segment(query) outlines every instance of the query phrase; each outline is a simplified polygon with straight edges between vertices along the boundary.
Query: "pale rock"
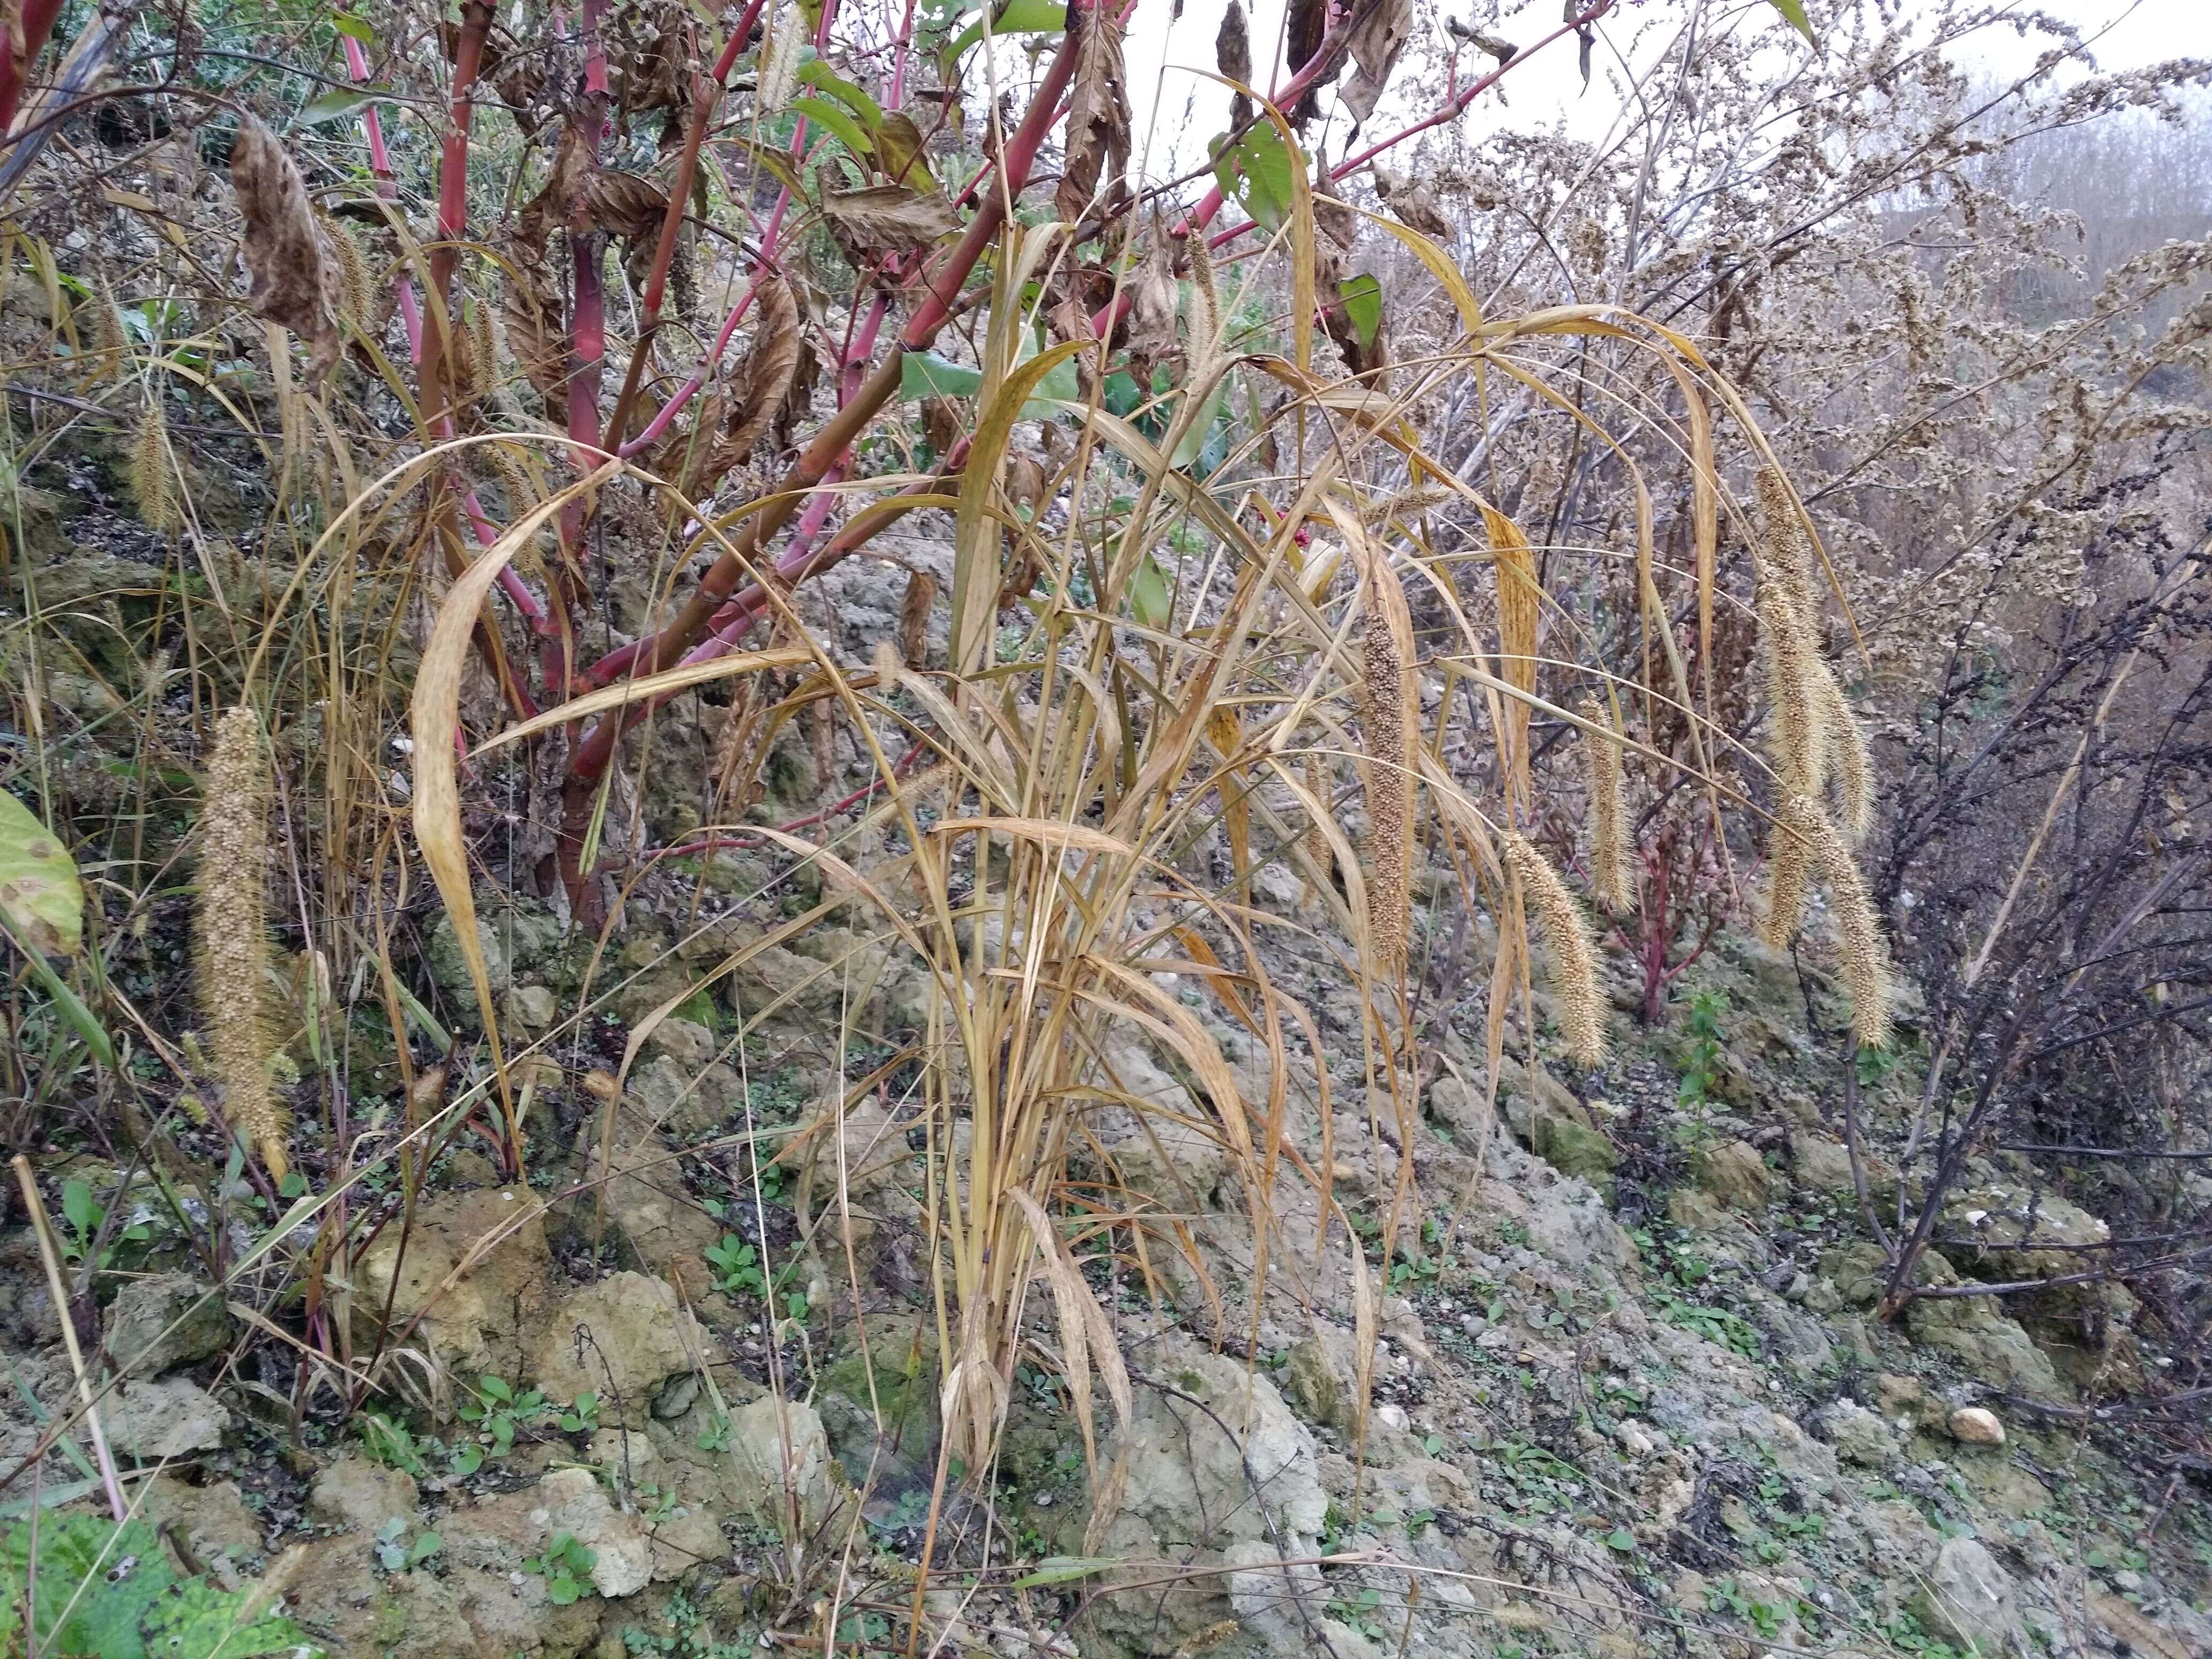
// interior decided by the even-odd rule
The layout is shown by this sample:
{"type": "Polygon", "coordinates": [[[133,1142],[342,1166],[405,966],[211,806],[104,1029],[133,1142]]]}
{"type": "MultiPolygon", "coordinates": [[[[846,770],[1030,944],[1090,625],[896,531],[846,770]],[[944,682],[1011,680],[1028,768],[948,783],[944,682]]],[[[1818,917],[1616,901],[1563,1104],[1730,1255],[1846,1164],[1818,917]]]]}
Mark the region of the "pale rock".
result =
{"type": "Polygon", "coordinates": [[[2025,1637],[2015,1583],[1978,1540],[1970,1538],[1951,1538],[1943,1542],[1920,1590],[1912,1600],[1912,1609],[1924,1629],[1962,1648],[1971,1642],[1986,1656],[2007,1654],[2025,1637]]]}
{"type": "Polygon", "coordinates": [[[1880,1415],[1849,1398],[1840,1398],[1821,1411],[1816,1423],[1817,1431],[1835,1449],[1839,1460],[1863,1468],[1886,1468],[1899,1456],[1899,1443],[1889,1425],[1880,1415]]]}
{"type": "Polygon", "coordinates": [[[489,1188],[422,1201],[409,1228],[395,1221],[383,1228],[356,1267],[353,1313],[370,1341],[375,1340],[375,1322],[389,1303],[392,1338],[414,1322],[410,1345],[424,1348],[452,1372],[469,1378],[489,1373],[512,1378],[520,1370],[524,1334],[537,1325],[553,1274],[542,1199],[527,1187],[489,1188]]]}
{"type": "Polygon", "coordinates": [[[1326,1522],[1329,1500],[1316,1475],[1315,1440],[1263,1373],[1249,1376],[1241,1362],[1180,1343],[1148,1368],[1176,1391],[1148,1389],[1139,1391],[1133,1425],[1125,1431],[1119,1425],[1104,1455],[1127,1455],[1128,1474],[1121,1514],[1141,1522],[1164,1547],[1218,1547],[1280,1531],[1308,1541],[1318,1537],[1326,1522]]]}
{"type": "Polygon", "coordinates": [[[1642,1459],[1651,1455],[1657,1449],[1649,1432],[1634,1419],[1624,1419],[1616,1425],[1614,1431],[1623,1448],[1632,1457],[1642,1459]]]}
{"type": "Polygon", "coordinates": [[[106,1315],[105,1340],[109,1356],[125,1375],[151,1376],[220,1352],[231,1340],[234,1322],[221,1296],[186,1273],[167,1273],[125,1282],[106,1315]]]}
{"type": "Polygon", "coordinates": [[[1953,1437],[1963,1444],[1999,1446],[2006,1443],[2007,1435],[2003,1424],[1993,1413],[1984,1407],[1966,1407],[1951,1412],[1948,1420],[1948,1428],[1953,1437]]]}
{"type": "Polygon", "coordinates": [[[420,1498],[416,1481],[403,1471],[389,1468],[357,1456],[342,1457],[318,1474],[307,1498],[309,1516],[324,1524],[374,1534],[388,1518],[412,1518],[420,1498]]]}
{"type": "Polygon", "coordinates": [[[659,1388],[670,1377],[696,1369],[706,1350],[706,1335],[665,1280],[626,1271],[573,1291],[551,1312],[531,1359],[527,1376],[552,1400],[567,1403],[586,1391],[599,1395],[603,1417],[641,1425],[659,1388]],[[591,1340],[580,1345],[575,1334],[580,1327],[591,1340]]]}
{"type": "Polygon", "coordinates": [[[535,1488],[538,1503],[529,1516],[550,1539],[566,1532],[595,1555],[590,1579],[599,1594],[612,1600],[629,1595],[646,1587],[653,1578],[653,1553],[640,1516],[617,1510],[590,1468],[568,1468],[548,1474],[535,1488]]]}
{"type": "Polygon", "coordinates": [[[715,1059],[718,1045],[713,1032],[704,1025],[685,1018],[670,1017],[656,1026],[643,1045],[643,1051],[649,1059],[668,1057],[690,1071],[696,1071],[715,1059]]]}
{"type": "Polygon", "coordinates": [[[1380,1421],[1395,1430],[1404,1431],[1409,1428],[1409,1418],[1403,1407],[1394,1401],[1386,1401],[1376,1407],[1376,1415],[1380,1421]]]}
{"type": "Polygon", "coordinates": [[[228,1412],[208,1393],[186,1379],[173,1378],[127,1383],[110,1393],[101,1407],[102,1425],[111,1447],[119,1454],[143,1462],[157,1462],[220,1449],[231,1419],[228,1412]]]}
{"type": "Polygon", "coordinates": [[[732,1413],[729,1422],[729,1451],[734,1506],[747,1517],[790,1535],[811,1538],[842,1503],[847,1492],[841,1468],[831,1455],[822,1419],[811,1406],[765,1395],[732,1413]]]}

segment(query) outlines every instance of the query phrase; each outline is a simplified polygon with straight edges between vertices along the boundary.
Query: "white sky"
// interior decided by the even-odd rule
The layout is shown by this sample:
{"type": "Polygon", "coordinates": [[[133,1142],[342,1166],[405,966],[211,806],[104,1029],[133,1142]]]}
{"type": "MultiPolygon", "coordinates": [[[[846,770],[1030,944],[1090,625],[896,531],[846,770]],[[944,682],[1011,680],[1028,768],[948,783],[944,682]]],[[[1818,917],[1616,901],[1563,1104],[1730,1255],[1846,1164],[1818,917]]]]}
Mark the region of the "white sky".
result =
{"type": "MultiPolygon", "coordinates": [[[[1189,70],[1212,70],[1224,0],[1184,0],[1182,17],[1170,22],[1171,0],[1142,0],[1132,18],[1124,48],[1141,173],[1159,180],[1203,162],[1206,140],[1227,127],[1228,94],[1217,83],[1189,70]],[[1143,159],[1147,131],[1153,150],[1143,159]]],[[[1684,0],[1625,5],[1602,24],[1588,92],[1583,89],[1571,36],[1515,67],[1502,83],[1510,105],[1501,108],[1495,93],[1486,94],[1462,120],[1474,134],[1509,125],[1526,131],[1562,120],[1577,136],[1600,137],[1616,112],[1606,69],[1620,65],[1607,42],[1627,51],[1638,28],[1659,24],[1669,36],[1684,0]]],[[[2039,0],[2040,8],[2089,30],[2111,23],[2095,50],[2101,66],[2112,70],[2175,55],[2212,53],[2212,11],[2204,0],[2039,0]]],[[[1401,70],[1364,136],[1380,137],[1437,106],[1445,91],[1441,83],[1409,85],[1401,70]]],[[[1559,26],[1560,0],[1504,0],[1492,31],[1526,48],[1559,26]]],[[[1981,67],[1992,76],[2017,72],[2033,61],[2033,48],[2008,29],[1984,30],[1963,67],[1981,67]]],[[[1265,88],[1285,9],[1284,0],[1247,0],[1255,78],[1265,88]]],[[[1721,0],[1713,15],[1721,17],[1749,7],[1752,24],[1771,32],[1778,50],[1802,52],[1811,48],[1762,0],[1721,0]]],[[[1440,29],[1443,16],[1469,17],[1492,10],[1482,0],[1421,0],[1423,27],[1440,29]]],[[[1348,126],[1341,114],[1329,125],[1326,148],[1335,157],[1348,126]]],[[[1492,61],[1465,47],[1461,62],[1486,73],[1492,61]]],[[[1828,0],[1807,0],[1817,33],[1828,0]]]]}

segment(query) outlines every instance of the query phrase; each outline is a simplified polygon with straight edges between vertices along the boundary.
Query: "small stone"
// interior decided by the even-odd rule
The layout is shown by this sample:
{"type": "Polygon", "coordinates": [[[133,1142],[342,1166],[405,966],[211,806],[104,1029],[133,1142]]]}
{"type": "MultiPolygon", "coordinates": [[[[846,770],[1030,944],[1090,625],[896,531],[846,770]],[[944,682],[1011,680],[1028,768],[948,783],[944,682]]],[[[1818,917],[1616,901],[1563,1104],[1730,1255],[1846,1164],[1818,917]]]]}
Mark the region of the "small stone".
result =
{"type": "Polygon", "coordinates": [[[1389,1427],[1403,1431],[1408,1428],[1410,1419],[1404,1408],[1395,1402],[1385,1402],[1376,1407],[1376,1414],[1380,1420],[1389,1427]]]}
{"type": "Polygon", "coordinates": [[[1962,1443],[1981,1445],[2003,1445],[2008,1437],[2003,1424],[1992,1412],[1978,1406],[1956,1409],[1949,1415],[1948,1426],[1953,1437],[1962,1443]]]}
{"type": "Polygon", "coordinates": [[[1625,1419],[1616,1426],[1615,1435],[1629,1455],[1638,1459],[1648,1457],[1656,1450],[1656,1444],[1643,1426],[1632,1419],[1625,1419]]]}
{"type": "Polygon", "coordinates": [[[532,984],[516,987],[508,995],[506,1009],[508,1023],[530,1034],[543,1031],[555,1023],[558,1012],[558,1003],[554,993],[547,987],[532,984]]]}

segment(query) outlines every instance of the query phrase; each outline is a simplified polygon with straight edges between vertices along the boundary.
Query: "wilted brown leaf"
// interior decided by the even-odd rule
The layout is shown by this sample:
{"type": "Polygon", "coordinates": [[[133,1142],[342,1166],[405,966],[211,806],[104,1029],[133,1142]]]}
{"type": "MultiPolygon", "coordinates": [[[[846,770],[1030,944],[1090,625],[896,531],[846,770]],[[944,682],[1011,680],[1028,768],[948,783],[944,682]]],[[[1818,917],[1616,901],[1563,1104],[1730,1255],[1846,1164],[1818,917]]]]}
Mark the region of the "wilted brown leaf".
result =
{"type": "Polygon", "coordinates": [[[341,355],[341,341],[337,321],[342,276],[336,253],[312,210],[302,176],[270,131],[250,115],[242,120],[234,149],[231,174],[245,222],[240,251],[252,277],[249,301],[258,315],[292,330],[309,349],[307,388],[314,392],[341,355]]]}
{"type": "Polygon", "coordinates": [[[1357,66],[1340,94],[1340,100],[1361,123],[1368,119],[1385,88],[1390,74],[1412,32],[1414,20],[1412,0],[1379,0],[1367,11],[1350,36],[1347,47],[1357,66]]]}
{"type": "Polygon", "coordinates": [[[665,192],[641,175],[605,169],[594,170],[582,185],[579,205],[599,228],[617,236],[635,240],[657,234],[669,207],[665,192]]]}
{"type": "Polygon", "coordinates": [[[1409,227],[1449,246],[1453,237],[1453,228],[1437,208],[1432,195],[1425,185],[1419,185],[1377,164],[1372,169],[1377,192],[1396,218],[1409,227]]]}
{"type": "Polygon", "coordinates": [[[592,168],[592,154],[576,120],[565,124],[547,183],[525,207],[516,219],[515,240],[526,250],[540,258],[546,252],[552,234],[568,225],[582,185],[592,168]]]}
{"type": "Polygon", "coordinates": [[[1176,348],[1177,290],[1165,228],[1156,217],[1146,255],[1132,276],[1133,302],[1124,345],[1133,359],[1143,368],[1140,383],[1148,382],[1153,362],[1173,354],[1176,348]]]}
{"type": "Polygon", "coordinates": [[[503,309],[509,348],[529,384],[550,400],[562,396],[568,370],[569,345],[558,305],[542,276],[526,264],[518,264],[507,283],[503,309]]]}
{"type": "Polygon", "coordinates": [[[908,668],[926,667],[928,621],[939,589],[936,579],[929,572],[916,568],[910,571],[900,611],[898,632],[902,657],[908,668]]]}
{"type": "Polygon", "coordinates": [[[925,440],[940,459],[949,453],[962,436],[962,424],[958,410],[951,400],[941,398],[929,398],[923,400],[921,410],[925,440]]]}
{"type": "Polygon", "coordinates": [[[732,423],[714,448],[708,464],[708,482],[709,485],[744,462],[784,406],[794,380],[801,345],[797,303],[789,284],[780,276],[763,274],[755,290],[758,322],[732,406],[732,423]]]}
{"type": "Polygon", "coordinates": [[[823,205],[834,228],[860,247],[875,252],[925,250],[960,228],[961,222],[956,210],[940,191],[920,191],[902,185],[887,185],[851,191],[828,192],[823,205]]]}
{"type": "MultiPolygon", "coordinates": [[[[1241,0],[1228,0],[1216,40],[1217,70],[1225,77],[1248,85],[1252,80],[1252,70],[1248,24],[1241,0]]],[[[1251,101],[1241,92],[1233,94],[1231,115],[1232,127],[1241,127],[1251,119],[1251,101]]]]}
{"type": "MultiPolygon", "coordinates": [[[[1328,0],[1291,0],[1286,29],[1286,63],[1293,75],[1301,70],[1320,51],[1326,34],[1329,9],[1328,0]]],[[[1318,112],[1317,90],[1334,78],[1339,64],[1334,60],[1321,69],[1290,118],[1301,125],[1318,112]]],[[[1340,58],[1340,52],[1332,48],[1331,59],[1340,58]]]]}
{"type": "Polygon", "coordinates": [[[1056,211],[1062,221],[1077,223],[1097,200],[1110,206],[1121,194],[1130,154],[1130,111],[1126,90],[1121,22],[1107,7],[1070,5],[1067,11],[1068,29],[1077,35],[1074,85],[1066,132],[1066,166],[1055,195],[1056,211]]]}

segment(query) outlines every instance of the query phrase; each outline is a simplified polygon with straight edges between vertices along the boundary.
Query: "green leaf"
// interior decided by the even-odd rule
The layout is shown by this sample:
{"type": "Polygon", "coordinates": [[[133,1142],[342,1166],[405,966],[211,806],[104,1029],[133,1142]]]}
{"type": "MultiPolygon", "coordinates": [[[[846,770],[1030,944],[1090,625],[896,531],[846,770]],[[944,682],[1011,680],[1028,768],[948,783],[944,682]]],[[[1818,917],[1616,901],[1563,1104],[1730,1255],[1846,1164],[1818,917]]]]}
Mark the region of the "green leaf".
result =
{"type": "Polygon", "coordinates": [[[1042,1560],[1035,1571],[1015,1582],[1012,1588],[1018,1589],[1047,1586],[1076,1581],[1124,1565],[1119,1558],[1095,1558],[1054,1556],[1042,1560]]]}
{"type": "MultiPolygon", "coordinates": [[[[981,391],[983,381],[980,369],[957,364],[934,353],[908,351],[902,361],[902,398],[911,400],[935,398],[974,397],[981,391]]],[[[1072,362],[1061,362],[1045,372],[1021,410],[1020,419],[1048,419],[1059,412],[1057,402],[1081,402],[1080,383],[1072,362]]],[[[1036,355],[1033,349],[1025,348],[1019,361],[1025,362],[1036,355]]]]}
{"type": "Polygon", "coordinates": [[[1770,0],[1776,9],[1814,45],[1818,44],[1802,0],[1770,0]]]}
{"type": "Polygon", "coordinates": [[[28,1585],[38,1618],[35,1644],[22,1642],[20,1622],[32,1560],[30,1526],[14,1526],[0,1541],[0,1651],[16,1653],[31,1645],[51,1655],[121,1659],[242,1659],[277,1653],[320,1654],[288,1620],[267,1616],[244,1621],[250,1591],[224,1592],[198,1578],[179,1582],[153,1529],[136,1520],[118,1528],[98,1516],[80,1515],[43,1518],[37,1532],[35,1583],[28,1585]]]}
{"type": "Polygon", "coordinates": [[[1360,274],[1339,283],[1339,293],[1359,343],[1363,348],[1371,345],[1382,319],[1382,294],[1378,280],[1370,274],[1360,274]]]}
{"type": "Polygon", "coordinates": [[[1171,459],[1171,465],[1178,468],[1187,468],[1198,459],[1221,416],[1228,385],[1228,377],[1224,375],[1217,380],[1197,415],[1178,441],[1171,459]]]}
{"type": "Polygon", "coordinates": [[[1292,204],[1291,155],[1283,137],[1272,123],[1262,123],[1248,131],[1238,143],[1224,150],[1216,157],[1215,172],[1224,193],[1237,202],[1265,229],[1273,233],[1289,216],[1292,204]]]}
{"type": "Polygon", "coordinates": [[[426,1531],[413,1542],[407,1553],[407,1564],[410,1566],[417,1565],[435,1554],[442,1548],[442,1538],[436,1531],[426,1531]]]}
{"type": "Polygon", "coordinates": [[[328,89],[302,105],[296,118],[304,125],[325,125],[352,115],[370,101],[374,94],[369,91],[335,88],[328,89]]]}
{"type": "Polygon", "coordinates": [[[807,95],[793,98],[788,108],[805,115],[840,140],[852,155],[864,160],[872,154],[872,144],[856,120],[843,106],[823,98],[807,95]]]}
{"type": "Polygon", "coordinates": [[[798,81],[830,96],[848,107],[862,124],[872,131],[884,121],[884,112],[875,100],[860,87],[837,76],[826,63],[817,58],[805,64],[798,72],[798,81]]]}
{"type": "Polygon", "coordinates": [[[981,390],[982,380],[981,370],[956,364],[932,351],[908,351],[902,361],[902,397],[911,399],[974,396],[981,390]]]}
{"type": "Polygon", "coordinates": [[[88,1183],[80,1179],[71,1179],[64,1182],[63,1192],[63,1207],[65,1218],[80,1238],[88,1238],[97,1225],[100,1215],[88,1183]]]}
{"type": "Polygon", "coordinates": [[[1172,617],[1173,592],[1163,568],[1150,551],[1146,552],[1129,586],[1132,614],[1140,624],[1156,630],[1164,630],[1172,617]]]}
{"type": "Polygon", "coordinates": [[[15,796],[0,790],[0,911],[18,941],[47,955],[72,957],[82,945],[83,895],[77,872],[63,841],[15,796]]]}
{"type": "Polygon", "coordinates": [[[480,1389],[483,1394],[495,1400],[507,1401],[513,1398],[511,1387],[497,1376],[486,1375],[481,1379],[480,1389]]]}
{"type": "Polygon", "coordinates": [[[333,14],[331,20],[333,27],[339,33],[365,45],[374,44],[374,31],[368,21],[359,15],[346,11],[339,11],[333,14]]]}
{"type": "MultiPolygon", "coordinates": [[[[988,27],[993,35],[1060,32],[1065,27],[1066,12],[1064,0],[1010,0],[990,18],[988,27]]],[[[965,52],[982,39],[986,32],[986,21],[981,17],[948,46],[941,60],[948,64],[956,62],[965,52]]]]}
{"type": "Polygon", "coordinates": [[[1614,1528],[1604,1540],[1608,1547],[1620,1553],[1632,1553],[1637,1546],[1632,1532],[1624,1527],[1614,1528]]]}

